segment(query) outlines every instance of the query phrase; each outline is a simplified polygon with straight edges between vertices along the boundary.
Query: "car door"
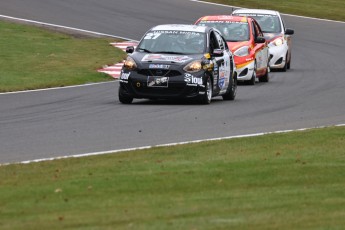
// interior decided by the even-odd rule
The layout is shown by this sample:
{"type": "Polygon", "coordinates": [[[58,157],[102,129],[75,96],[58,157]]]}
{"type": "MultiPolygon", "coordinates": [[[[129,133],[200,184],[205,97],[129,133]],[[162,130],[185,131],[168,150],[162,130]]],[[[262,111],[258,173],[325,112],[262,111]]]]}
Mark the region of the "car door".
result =
{"type": "Polygon", "coordinates": [[[267,42],[263,43],[256,43],[255,41],[257,37],[264,37],[264,36],[260,28],[260,27],[256,21],[252,20],[252,26],[254,37],[254,48],[256,55],[257,67],[258,71],[265,71],[268,65],[268,58],[269,58],[267,42]]]}
{"type": "Polygon", "coordinates": [[[211,34],[212,39],[211,40],[214,44],[215,49],[217,49],[221,51],[223,55],[218,57],[214,57],[215,69],[217,69],[217,78],[214,78],[213,87],[215,91],[219,94],[225,93],[227,89],[229,84],[229,80],[231,73],[231,67],[230,56],[228,48],[223,38],[217,31],[213,31],[211,34]]]}

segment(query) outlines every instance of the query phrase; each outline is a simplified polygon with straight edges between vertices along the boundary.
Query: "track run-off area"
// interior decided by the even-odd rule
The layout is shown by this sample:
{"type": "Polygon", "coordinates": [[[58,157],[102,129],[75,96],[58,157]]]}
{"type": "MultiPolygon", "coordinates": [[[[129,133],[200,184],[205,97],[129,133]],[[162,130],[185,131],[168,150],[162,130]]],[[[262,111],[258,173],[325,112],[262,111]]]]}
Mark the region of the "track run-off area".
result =
{"type": "MultiPolygon", "coordinates": [[[[220,98],[215,97],[210,105],[200,105],[191,103],[141,100],[136,100],[130,105],[124,105],[119,102],[117,97],[118,81],[97,84],[17,93],[0,94],[0,164],[96,153],[101,153],[174,143],[184,143],[199,140],[256,134],[315,127],[345,124],[345,61],[344,56],[345,46],[344,39],[345,23],[287,15],[283,15],[287,27],[294,29],[291,70],[285,72],[270,72],[270,82],[257,84],[253,86],[239,86],[236,101],[224,101],[220,98]]],[[[13,0],[0,3],[0,15],[3,15],[72,28],[138,41],[148,29],[158,24],[175,23],[190,24],[203,15],[231,13],[231,7],[183,0],[147,0],[144,5],[142,0],[124,1],[100,0],[96,2],[89,0],[59,1],[51,0],[13,0]]]]}

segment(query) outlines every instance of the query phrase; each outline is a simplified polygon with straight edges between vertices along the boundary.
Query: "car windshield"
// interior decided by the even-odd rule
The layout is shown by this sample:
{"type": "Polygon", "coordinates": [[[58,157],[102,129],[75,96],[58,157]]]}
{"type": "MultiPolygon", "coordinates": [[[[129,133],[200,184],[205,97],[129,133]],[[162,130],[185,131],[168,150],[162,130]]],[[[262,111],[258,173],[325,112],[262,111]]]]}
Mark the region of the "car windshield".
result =
{"type": "Polygon", "coordinates": [[[161,30],[163,31],[149,31],[143,38],[137,48],[137,50],[141,52],[160,53],[188,54],[195,54],[204,53],[205,49],[205,33],[187,31],[161,30]]]}
{"type": "Polygon", "coordinates": [[[249,27],[247,22],[241,22],[221,21],[201,21],[200,20],[199,25],[213,27],[217,29],[221,32],[224,37],[226,41],[233,42],[244,41],[248,41],[250,37],[249,36],[249,27]]]}
{"type": "Polygon", "coordinates": [[[281,26],[279,18],[277,15],[259,14],[239,14],[242,16],[248,16],[253,18],[257,21],[261,28],[262,32],[267,33],[281,33],[281,26]]]}

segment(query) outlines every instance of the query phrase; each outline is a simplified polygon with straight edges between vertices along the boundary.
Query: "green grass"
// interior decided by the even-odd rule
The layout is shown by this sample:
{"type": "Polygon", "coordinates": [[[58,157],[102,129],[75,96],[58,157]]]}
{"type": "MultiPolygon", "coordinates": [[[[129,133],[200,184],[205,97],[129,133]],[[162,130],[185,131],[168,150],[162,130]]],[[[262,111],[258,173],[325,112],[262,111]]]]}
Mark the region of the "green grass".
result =
{"type": "MultiPolygon", "coordinates": [[[[106,155],[72,159],[67,159],[27,164],[13,164],[0,167],[0,229],[165,229],[287,229],[342,229],[345,224],[345,149],[345,126],[299,132],[211,142],[106,155]]],[[[112,64],[122,59],[125,54],[119,50],[109,46],[110,39],[79,38],[32,27],[0,21],[0,92],[61,86],[111,80],[109,76],[95,72],[104,64],[112,64]]],[[[273,9],[286,13],[339,20],[344,21],[344,1],[296,1],[257,1],[216,1],[238,6],[273,9]]]]}
{"type": "Polygon", "coordinates": [[[14,164],[0,167],[0,229],[232,229],[282,229],[342,229],[345,225],[345,149],[345,127],[333,127],[306,131],[202,143],[121,153],[27,164],[14,164]]]}
{"type": "Polygon", "coordinates": [[[319,18],[335,20],[341,21],[345,21],[345,0],[286,0],[282,1],[272,0],[207,0],[205,1],[212,2],[241,7],[253,8],[278,10],[282,13],[293,14],[302,16],[306,16],[319,18]]]}
{"type": "Polygon", "coordinates": [[[119,49],[113,47],[109,43],[115,39],[97,38],[93,38],[82,36],[73,36],[46,30],[31,26],[0,21],[0,92],[4,92],[73,85],[80,84],[98,82],[112,80],[110,76],[96,71],[105,64],[113,64],[123,59],[126,55],[119,49]]]}

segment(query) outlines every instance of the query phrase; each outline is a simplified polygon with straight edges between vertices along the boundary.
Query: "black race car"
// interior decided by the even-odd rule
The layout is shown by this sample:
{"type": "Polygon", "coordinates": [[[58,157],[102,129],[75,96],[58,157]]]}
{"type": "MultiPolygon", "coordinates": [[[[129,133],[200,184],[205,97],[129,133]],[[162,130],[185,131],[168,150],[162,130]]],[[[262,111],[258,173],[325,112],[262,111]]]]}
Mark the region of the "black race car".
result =
{"type": "Polygon", "coordinates": [[[119,92],[119,101],[125,104],[132,103],[134,98],[162,99],[196,99],[203,104],[209,104],[213,96],[222,96],[224,100],[234,100],[236,95],[237,87],[237,79],[233,56],[220,32],[213,28],[209,27],[190,25],[159,25],[152,28],[145,34],[136,48],[130,46],[125,50],[129,54],[121,70],[119,92]]]}

